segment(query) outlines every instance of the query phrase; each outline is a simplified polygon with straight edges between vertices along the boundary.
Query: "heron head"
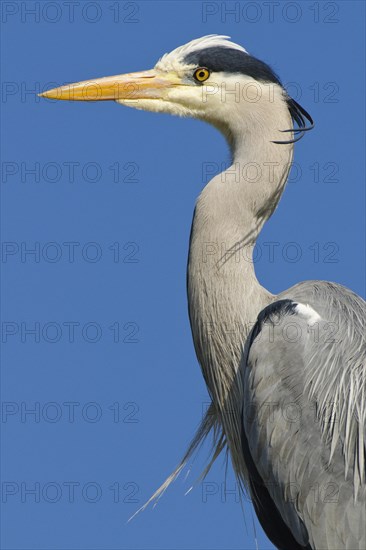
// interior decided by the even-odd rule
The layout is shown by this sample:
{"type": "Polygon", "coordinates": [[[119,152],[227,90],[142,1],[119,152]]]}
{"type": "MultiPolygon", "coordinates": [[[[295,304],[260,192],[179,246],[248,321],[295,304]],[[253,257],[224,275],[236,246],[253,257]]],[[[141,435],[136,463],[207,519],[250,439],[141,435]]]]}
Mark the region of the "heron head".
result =
{"type": "Polygon", "coordinates": [[[240,132],[246,121],[259,121],[277,117],[279,126],[283,125],[283,111],[287,115],[289,122],[293,119],[303,130],[305,126],[305,118],[312,123],[311,117],[293,100],[288,96],[276,74],[267,64],[250,55],[243,47],[228,40],[227,36],[209,35],[189,42],[164,55],[151,70],[95,79],[64,86],[47,91],[39,95],[50,99],[89,101],[113,100],[123,105],[148,111],[168,113],[181,116],[198,118],[209,122],[223,130],[226,134],[240,132]]]}

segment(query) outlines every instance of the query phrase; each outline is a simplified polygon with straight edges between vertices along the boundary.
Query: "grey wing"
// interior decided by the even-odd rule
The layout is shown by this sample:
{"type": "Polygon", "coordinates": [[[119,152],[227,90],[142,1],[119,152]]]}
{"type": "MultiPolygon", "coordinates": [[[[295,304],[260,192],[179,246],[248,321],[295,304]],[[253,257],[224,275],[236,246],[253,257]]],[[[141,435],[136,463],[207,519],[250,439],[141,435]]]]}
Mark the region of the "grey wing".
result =
{"type": "Polygon", "coordinates": [[[296,545],[285,542],[290,530],[298,548],[327,549],[366,549],[365,421],[366,417],[365,383],[366,377],[365,352],[365,332],[366,304],[361,298],[340,285],[318,282],[304,282],[281,294],[276,301],[262,311],[248,339],[241,367],[244,385],[243,448],[248,457],[251,490],[254,503],[264,528],[278,547],[293,549],[296,545]],[[276,528],[283,531],[284,536],[278,540],[272,536],[276,526],[270,524],[269,513],[272,507],[281,516],[276,528]]]}

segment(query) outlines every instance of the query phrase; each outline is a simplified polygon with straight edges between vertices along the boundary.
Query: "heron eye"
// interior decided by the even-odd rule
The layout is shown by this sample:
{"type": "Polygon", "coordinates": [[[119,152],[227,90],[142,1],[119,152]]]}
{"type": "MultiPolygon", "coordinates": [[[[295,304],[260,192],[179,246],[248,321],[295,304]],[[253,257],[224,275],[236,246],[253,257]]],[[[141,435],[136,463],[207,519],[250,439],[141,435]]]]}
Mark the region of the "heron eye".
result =
{"type": "Polygon", "coordinates": [[[193,76],[194,76],[195,79],[200,82],[203,82],[208,79],[210,75],[210,71],[207,68],[201,67],[197,69],[196,69],[193,76]]]}

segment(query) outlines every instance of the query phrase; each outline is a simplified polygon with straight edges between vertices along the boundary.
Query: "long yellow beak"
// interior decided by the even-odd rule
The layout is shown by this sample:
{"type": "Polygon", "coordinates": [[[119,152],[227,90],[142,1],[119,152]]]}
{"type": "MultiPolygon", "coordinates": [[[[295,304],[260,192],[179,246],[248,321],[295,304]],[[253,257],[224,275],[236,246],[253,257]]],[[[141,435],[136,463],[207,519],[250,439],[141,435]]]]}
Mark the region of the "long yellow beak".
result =
{"type": "Polygon", "coordinates": [[[165,90],[182,83],[174,74],[160,74],[153,70],[148,71],[131,73],[84,81],[63,86],[41,93],[40,97],[59,100],[86,101],[119,100],[157,99],[161,98],[165,90]]]}

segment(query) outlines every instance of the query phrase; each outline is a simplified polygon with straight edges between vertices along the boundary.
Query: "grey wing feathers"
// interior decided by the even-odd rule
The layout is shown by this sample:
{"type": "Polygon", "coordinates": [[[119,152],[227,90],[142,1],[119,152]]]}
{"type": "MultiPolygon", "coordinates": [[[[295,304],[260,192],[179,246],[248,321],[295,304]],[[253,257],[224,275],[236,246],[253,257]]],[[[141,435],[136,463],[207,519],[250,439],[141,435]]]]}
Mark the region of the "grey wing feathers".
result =
{"type": "Polygon", "coordinates": [[[331,283],[304,282],[277,296],[278,300],[263,310],[248,340],[241,367],[244,381],[244,404],[243,421],[246,443],[256,468],[274,503],[298,544],[304,547],[308,544],[314,549],[366,549],[365,423],[366,415],[365,386],[365,333],[366,303],[346,288],[331,283]]]}

